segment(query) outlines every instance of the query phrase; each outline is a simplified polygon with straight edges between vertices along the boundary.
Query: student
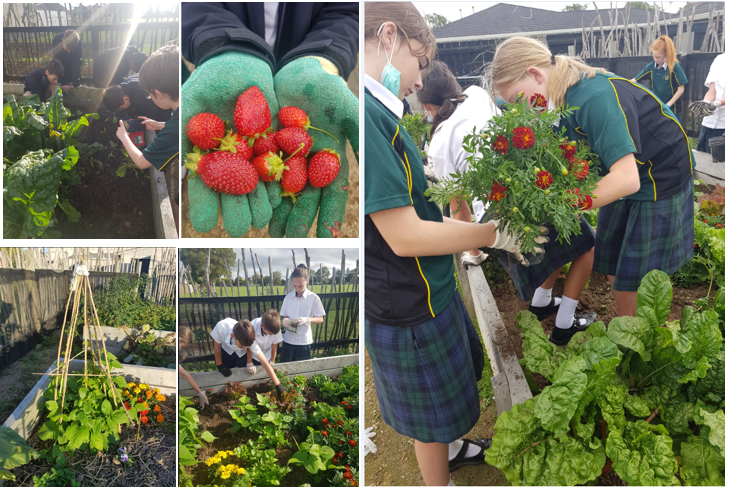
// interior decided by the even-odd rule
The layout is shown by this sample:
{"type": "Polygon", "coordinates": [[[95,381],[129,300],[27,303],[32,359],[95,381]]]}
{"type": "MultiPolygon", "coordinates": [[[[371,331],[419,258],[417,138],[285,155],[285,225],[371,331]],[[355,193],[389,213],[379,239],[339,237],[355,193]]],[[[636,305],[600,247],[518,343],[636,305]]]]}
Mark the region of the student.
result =
{"type": "Polygon", "coordinates": [[[136,47],[130,46],[125,47],[118,47],[107,50],[96,59],[93,64],[93,82],[96,88],[106,88],[115,85],[119,85],[126,78],[130,71],[137,74],[147,57],[145,53],[140,53],[136,47]]]}
{"type": "Polygon", "coordinates": [[[35,94],[39,95],[40,101],[44,102],[53,95],[58,84],[59,77],[63,76],[64,70],[63,66],[60,61],[53,59],[45,66],[47,67],[34,70],[28,73],[25,80],[23,96],[35,94]]]}
{"type": "Polygon", "coordinates": [[[283,301],[280,314],[283,319],[282,323],[286,331],[283,338],[282,350],[280,356],[280,362],[290,362],[311,359],[311,353],[310,346],[313,342],[313,337],[310,325],[323,323],[323,317],[326,313],[319,296],[307,289],[309,276],[308,271],[305,265],[301,264],[292,272],[291,278],[294,291],[286,295],[283,301]]]}
{"type": "Polygon", "coordinates": [[[228,377],[232,374],[231,368],[238,368],[247,367],[250,374],[255,374],[255,367],[246,365],[248,351],[255,355],[273,382],[276,388],[277,395],[280,396],[286,392],[255,340],[255,330],[250,321],[246,320],[237,321],[231,318],[227,318],[219,322],[211,333],[214,343],[214,353],[217,369],[223,376],[228,377]]]}
{"type": "Polygon", "coordinates": [[[132,160],[138,168],[143,169],[153,166],[159,171],[164,171],[174,219],[179,234],[178,190],[179,186],[179,65],[180,55],[178,46],[167,45],[154,52],[142,65],[139,75],[139,84],[146,97],[152,100],[157,107],[163,110],[172,110],[171,118],[165,122],[150,120],[143,121],[147,129],[160,130],[150,145],[141,152],[132,142],[124,126],[124,121],[119,121],[117,135],[132,160]]]}
{"type": "Polygon", "coordinates": [[[726,84],[729,73],[729,58],[726,53],[722,53],[714,59],[704,84],[709,89],[703,99],[704,100],[691,103],[690,108],[696,115],[703,116],[701,129],[696,150],[708,153],[710,152],[708,144],[709,139],[720,136],[725,133],[725,106],[726,84]]]}
{"type": "MultiPolygon", "coordinates": [[[[200,406],[201,411],[209,402],[205,392],[201,390],[192,377],[182,366],[181,364],[178,364],[178,374],[187,381],[190,386],[198,393],[200,406]]],[[[184,359],[183,349],[191,345],[194,340],[192,332],[189,328],[180,325],[179,329],[178,348],[180,361],[184,359]]]]}
{"type": "Polygon", "coordinates": [[[139,75],[135,73],[123,80],[120,84],[111,86],[105,90],[103,99],[104,105],[111,112],[122,112],[126,119],[137,117],[142,117],[156,121],[165,122],[171,118],[172,114],[172,110],[158,107],[152,100],[147,98],[139,83],[139,75]]]}
{"type": "Polygon", "coordinates": [[[681,121],[681,113],[680,106],[676,103],[684,92],[684,87],[688,82],[687,78],[677,59],[675,47],[672,40],[668,36],[662,35],[651,46],[654,62],[649,63],[631,82],[635,82],[644,79],[651,79],[651,89],[656,96],[671,109],[679,122],[681,121]]]}
{"type": "MultiPolygon", "coordinates": [[[[420,154],[414,142],[399,122],[403,111],[402,99],[420,89],[422,72],[429,68],[435,53],[436,41],[425,20],[411,2],[365,2],[365,163],[365,344],[371,361],[379,405],[384,421],[398,433],[414,440],[414,449],[425,485],[450,485],[449,472],[465,464],[484,464],[484,452],[491,444],[490,439],[470,440],[460,439],[474,427],[481,414],[473,355],[484,350],[456,287],[452,254],[485,246],[505,250],[526,261],[519,252],[520,240],[506,230],[498,233],[496,220],[483,224],[466,223],[444,217],[439,207],[424,196],[427,185],[420,154]]],[[[538,245],[547,241],[545,236],[535,238],[534,252],[544,252],[538,245]]]]}
{"type": "MultiPolygon", "coordinates": [[[[522,299],[531,302],[529,308],[541,321],[552,313],[557,312],[552,340],[556,345],[566,345],[575,333],[586,328],[595,321],[597,314],[593,312],[582,314],[575,313],[581,295],[592,271],[595,237],[594,231],[585,218],[581,219],[582,234],[571,238],[570,242],[561,244],[556,240],[557,232],[551,224],[546,224],[552,238],[544,247],[545,255],[539,264],[526,267],[500,251],[495,254],[511,277],[522,299]],[[552,289],[564,265],[572,263],[565,285],[563,298],[552,297],[552,289]]],[[[423,77],[423,88],[417,92],[418,99],[433,120],[428,154],[432,158],[436,177],[440,179],[452,174],[465,172],[468,168],[467,153],[463,146],[464,137],[476,130],[481,132],[486,129],[492,116],[501,112],[493,104],[485,90],[478,86],[471,86],[463,92],[455,77],[444,62],[434,61],[432,69],[423,77]]],[[[454,219],[468,223],[473,222],[468,202],[455,199],[449,204],[454,219]]],[[[479,248],[464,252],[461,258],[465,265],[478,265],[487,257],[479,248]]],[[[478,222],[487,212],[480,201],[474,199],[473,204],[478,222]]]]}
{"type": "MultiPolygon", "coordinates": [[[[261,349],[265,358],[269,360],[269,364],[274,365],[278,346],[283,340],[281,332],[281,321],[278,311],[271,309],[265,313],[262,317],[251,320],[256,332],[256,342],[261,349]]],[[[248,353],[247,364],[250,373],[251,366],[257,366],[261,365],[258,360],[252,358],[252,353],[249,349],[248,353]]],[[[255,367],[253,367],[253,374],[255,374],[255,367]]]]}
{"type": "Polygon", "coordinates": [[[77,32],[73,29],[69,29],[64,32],[55,36],[52,41],[52,50],[54,58],[62,63],[64,68],[64,74],[60,78],[59,82],[64,91],[74,87],[81,87],[81,67],[83,63],[83,45],[77,32]]]}
{"type": "Polygon", "coordinates": [[[655,269],[671,274],[692,258],[694,233],[693,216],[693,169],[695,165],[686,134],[667,106],[645,87],[597,68],[592,68],[577,58],[552,55],[546,47],[534,39],[513,37],[500,44],[495,53],[489,77],[491,90],[508,102],[513,102],[522,91],[526,100],[536,93],[548,96],[549,107],[559,107],[566,103],[579,109],[559,122],[569,140],[585,140],[600,158],[602,175],[592,200],[592,208],[601,208],[598,218],[594,270],[608,275],[620,316],[636,316],[637,290],[645,274],[655,269]]]}

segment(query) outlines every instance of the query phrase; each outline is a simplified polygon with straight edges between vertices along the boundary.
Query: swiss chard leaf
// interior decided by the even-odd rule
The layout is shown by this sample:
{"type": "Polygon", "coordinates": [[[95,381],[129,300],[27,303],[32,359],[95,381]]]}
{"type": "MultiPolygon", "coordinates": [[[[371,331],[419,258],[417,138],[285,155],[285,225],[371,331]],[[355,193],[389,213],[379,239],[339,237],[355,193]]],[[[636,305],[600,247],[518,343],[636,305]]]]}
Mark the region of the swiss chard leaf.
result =
{"type": "Polygon", "coordinates": [[[720,458],[715,448],[702,438],[698,436],[689,436],[685,442],[681,443],[681,469],[680,473],[685,485],[696,486],[725,486],[725,481],[721,474],[724,465],[720,463],[720,458]]]}
{"type": "Polygon", "coordinates": [[[653,270],[644,276],[638,289],[637,300],[637,307],[639,312],[642,307],[646,307],[653,311],[658,325],[663,325],[668,317],[673,297],[673,293],[669,277],[666,273],[658,270],[653,270]]]}

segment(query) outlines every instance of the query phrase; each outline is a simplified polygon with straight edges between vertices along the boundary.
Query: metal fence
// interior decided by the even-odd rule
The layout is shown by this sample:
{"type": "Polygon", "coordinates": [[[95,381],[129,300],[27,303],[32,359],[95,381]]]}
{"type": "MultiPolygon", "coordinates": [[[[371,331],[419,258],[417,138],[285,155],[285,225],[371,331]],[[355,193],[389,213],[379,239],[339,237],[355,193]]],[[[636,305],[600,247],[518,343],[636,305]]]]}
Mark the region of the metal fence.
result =
{"type": "MultiPolygon", "coordinates": [[[[195,363],[213,360],[213,342],[210,334],[217,323],[224,318],[245,319],[251,320],[261,316],[270,309],[280,310],[285,295],[263,296],[216,297],[198,298],[178,298],[178,325],[190,328],[195,336],[195,343],[186,349],[184,363],[195,363]]],[[[311,346],[313,355],[333,349],[345,349],[351,352],[358,352],[359,292],[347,292],[318,294],[327,313],[322,324],[312,326],[314,342],[311,346]]]]}

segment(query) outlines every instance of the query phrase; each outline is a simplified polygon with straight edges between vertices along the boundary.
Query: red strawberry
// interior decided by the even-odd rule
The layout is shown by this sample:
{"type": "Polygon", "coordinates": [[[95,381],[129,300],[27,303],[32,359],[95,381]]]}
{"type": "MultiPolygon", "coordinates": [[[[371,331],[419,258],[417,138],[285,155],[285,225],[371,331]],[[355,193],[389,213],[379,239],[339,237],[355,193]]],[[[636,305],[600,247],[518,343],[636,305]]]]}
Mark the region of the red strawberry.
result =
{"type": "Polygon", "coordinates": [[[253,156],[253,149],[248,144],[246,138],[237,133],[233,134],[230,130],[227,135],[223,139],[222,137],[220,145],[218,148],[219,151],[227,151],[239,154],[249,161],[253,156]]]}
{"type": "Polygon", "coordinates": [[[319,128],[313,127],[312,128],[310,120],[307,115],[306,112],[299,108],[291,106],[280,108],[278,116],[281,123],[285,128],[296,127],[302,128],[305,130],[314,129],[325,133],[333,138],[338,144],[339,142],[336,137],[325,131],[319,128]]]}
{"type": "Polygon", "coordinates": [[[271,116],[269,107],[264,95],[258,87],[252,86],[241,94],[238,99],[235,107],[234,116],[235,127],[239,133],[250,138],[257,138],[267,129],[271,126],[271,116]]]}
{"type": "Polygon", "coordinates": [[[270,182],[274,180],[281,180],[282,174],[288,167],[285,166],[280,156],[272,152],[271,152],[254,157],[251,162],[256,169],[260,179],[266,182],[270,182]]]}
{"type": "Polygon", "coordinates": [[[285,192],[294,193],[300,192],[303,189],[307,182],[307,165],[306,158],[302,156],[296,155],[287,160],[288,171],[284,169],[280,183],[282,188],[285,192]]]}
{"type": "Polygon", "coordinates": [[[219,139],[224,137],[224,123],[217,115],[210,113],[200,113],[189,120],[186,128],[186,132],[192,144],[203,150],[207,150],[215,148],[219,145],[219,139]]]}
{"type": "Polygon", "coordinates": [[[276,131],[271,131],[265,133],[255,140],[253,148],[253,152],[256,156],[265,154],[271,152],[278,154],[281,150],[276,140],[276,131]]]}
{"type": "Polygon", "coordinates": [[[313,143],[312,139],[304,129],[296,127],[297,128],[284,128],[277,132],[276,136],[276,140],[281,150],[289,154],[295,154],[298,156],[306,156],[308,153],[313,143]],[[302,149],[298,151],[300,147],[302,149]]]}
{"type": "Polygon", "coordinates": [[[340,168],[340,157],[338,153],[332,149],[326,148],[316,153],[310,160],[308,170],[308,175],[309,181],[313,187],[319,188],[327,186],[335,179],[339,172],[340,168]]]}
{"type": "Polygon", "coordinates": [[[258,175],[253,165],[239,154],[225,151],[216,151],[202,155],[196,151],[187,155],[186,167],[192,171],[191,178],[197,173],[208,187],[217,192],[235,195],[247,194],[254,190],[258,182],[258,175]]]}

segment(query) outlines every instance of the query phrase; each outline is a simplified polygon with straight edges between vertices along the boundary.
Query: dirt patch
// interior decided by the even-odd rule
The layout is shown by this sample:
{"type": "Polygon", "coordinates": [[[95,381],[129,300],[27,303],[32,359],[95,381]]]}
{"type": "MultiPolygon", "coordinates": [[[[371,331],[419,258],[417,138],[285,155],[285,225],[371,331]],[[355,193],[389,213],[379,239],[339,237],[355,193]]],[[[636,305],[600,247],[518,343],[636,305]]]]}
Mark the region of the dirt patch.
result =
{"type": "MultiPolygon", "coordinates": [[[[349,143],[347,143],[347,159],[349,163],[349,190],[344,219],[341,229],[341,238],[355,238],[359,236],[359,167],[353,151],[349,143]]],[[[182,185],[182,209],[181,213],[182,219],[182,236],[194,238],[231,238],[224,228],[222,214],[219,208],[217,225],[209,233],[199,233],[192,226],[189,213],[188,188],[186,178],[182,185]]],[[[260,230],[252,227],[242,238],[269,238],[267,225],[260,230]]],[[[317,216],[312,225],[307,238],[316,238],[317,216]]]]}
{"type": "MultiPolygon", "coordinates": [[[[166,421],[162,424],[138,427],[123,426],[120,443],[112,448],[106,453],[99,452],[92,456],[89,451],[77,451],[67,455],[74,479],[84,486],[98,487],[103,486],[136,487],[176,487],[176,463],[177,459],[176,436],[176,396],[167,396],[166,401],[160,404],[166,421]],[[132,465],[126,468],[122,466],[117,456],[117,447],[126,447],[132,465]]],[[[6,482],[6,486],[33,486],[33,476],[40,476],[52,469],[54,464],[43,459],[37,459],[28,464],[11,470],[16,477],[16,482],[6,482]]],[[[28,444],[38,450],[46,449],[49,453],[53,445],[53,441],[41,441],[36,437],[37,430],[28,440],[28,444]]]]}
{"type": "Polygon", "coordinates": [[[55,213],[60,223],[53,228],[60,231],[63,238],[156,238],[153,217],[151,190],[148,170],[143,171],[128,169],[124,177],[117,177],[116,172],[119,167],[128,162],[122,152],[123,146],[116,136],[117,124],[113,123],[112,114],[100,110],[100,119],[91,121],[78,138],[80,142],[88,144],[100,143],[106,148],[92,154],[93,164],[88,158],[76,164],[75,171],[80,177],[80,184],[64,186],[59,190],[59,199],[68,198],[70,203],[81,215],[80,220],[74,223],[69,221],[65,213],[58,206],[55,213]],[[112,148],[110,142],[117,144],[116,148],[112,148]]]}

